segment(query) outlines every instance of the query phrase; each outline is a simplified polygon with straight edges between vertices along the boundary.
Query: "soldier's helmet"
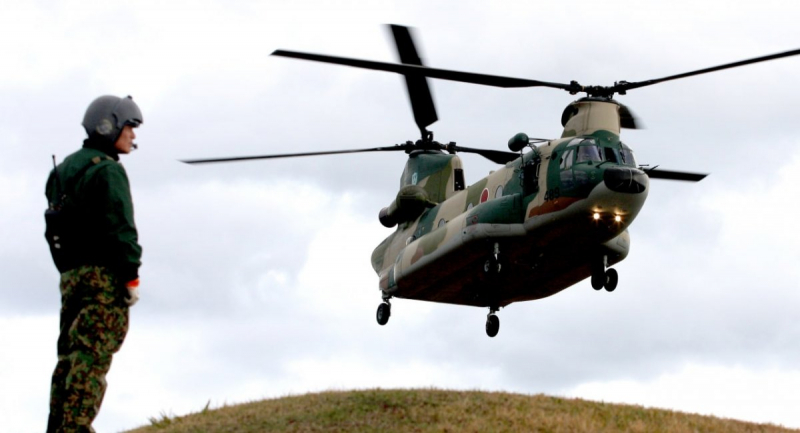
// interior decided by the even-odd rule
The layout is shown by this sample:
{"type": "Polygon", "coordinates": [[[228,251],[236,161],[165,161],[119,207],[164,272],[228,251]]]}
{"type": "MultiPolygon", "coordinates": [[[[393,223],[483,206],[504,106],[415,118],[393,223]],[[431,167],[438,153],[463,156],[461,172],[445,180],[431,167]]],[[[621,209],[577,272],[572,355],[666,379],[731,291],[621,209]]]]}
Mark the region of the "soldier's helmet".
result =
{"type": "Polygon", "coordinates": [[[116,141],[125,125],[130,125],[137,128],[143,121],[142,113],[138,106],[133,100],[131,96],[123,98],[109,95],[105,95],[97,98],[90,104],[86,111],[82,124],[90,138],[98,138],[112,142],[116,141]]]}

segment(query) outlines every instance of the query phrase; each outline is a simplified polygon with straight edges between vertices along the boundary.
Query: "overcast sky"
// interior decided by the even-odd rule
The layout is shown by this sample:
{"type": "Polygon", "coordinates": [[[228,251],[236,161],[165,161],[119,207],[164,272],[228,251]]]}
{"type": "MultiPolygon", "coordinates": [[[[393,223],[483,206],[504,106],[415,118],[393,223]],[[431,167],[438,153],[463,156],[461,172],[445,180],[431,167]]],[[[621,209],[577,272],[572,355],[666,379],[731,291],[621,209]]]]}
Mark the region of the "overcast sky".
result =
{"type": "MultiPolygon", "coordinates": [[[[80,124],[86,106],[99,94],[132,95],[144,113],[144,125],[137,130],[139,150],[121,159],[130,176],[143,255],[141,301],[131,311],[131,330],[108,375],[109,389],[95,427],[112,432],[147,424],[149,416],[174,415],[258,399],[332,389],[427,387],[539,393],[636,404],[800,427],[800,287],[800,232],[795,221],[800,213],[799,58],[785,59],[642,88],[617,98],[640,115],[647,129],[622,133],[641,163],[712,174],[697,185],[654,180],[646,205],[631,228],[631,256],[617,266],[621,280],[615,293],[595,292],[586,280],[548,299],[511,305],[499,312],[502,326],[496,339],[484,335],[486,309],[394,300],[391,321],[381,328],[374,319],[380,296],[370,261],[371,250],[392,231],[379,225],[377,213],[393,199],[404,163],[403,154],[370,154],[189,167],[177,159],[386,146],[418,138],[400,76],[268,56],[277,48],[389,61],[396,60],[386,22],[414,26],[421,55],[430,66],[551,81],[602,85],[655,78],[800,47],[800,7],[793,1],[536,2],[298,1],[73,1],[5,1],[0,7],[0,371],[2,430],[17,432],[43,431],[47,420],[50,376],[55,365],[59,302],[58,276],[43,238],[44,185],[54,153],[60,160],[79,147],[85,134],[80,124]]],[[[535,137],[559,137],[561,110],[576,97],[555,89],[504,89],[431,81],[440,120],[431,127],[440,141],[505,150],[508,138],[521,131],[535,137]]],[[[468,184],[497,167],[474,155],[463,155],[468,184]]]]}

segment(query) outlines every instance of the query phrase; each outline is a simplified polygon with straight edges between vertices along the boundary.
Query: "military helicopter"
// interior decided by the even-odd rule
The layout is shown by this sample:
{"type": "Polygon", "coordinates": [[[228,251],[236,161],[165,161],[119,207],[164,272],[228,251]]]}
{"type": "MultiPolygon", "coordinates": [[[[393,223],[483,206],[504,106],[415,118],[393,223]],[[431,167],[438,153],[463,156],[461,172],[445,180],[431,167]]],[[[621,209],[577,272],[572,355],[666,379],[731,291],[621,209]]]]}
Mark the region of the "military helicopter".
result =
{"type": "Polygon", "coordinates": [[[593,289],[613,292],[618,284],[619,274],[612,266],[626,258],[631,244],[628,229],[647,199],[650,178],[696,182],[707,175],[637,165],[633,150],[619,139],[621,128],[639,129],[641,123],[629,108],[612,98],[617,94],[667,81],[800,54],[799,49],[650,80],[635,82],[620,81],[611,86],[584,86],[575,81],[566,84],[432,68],[423,65],[408,27],[389,25],[401,63],[389,63],[282,50],[273,51],[272,55],[403,74],[414,117],[422,137],[388,147],[224,158],[183,160],[190,164],[371,152],[405,152],[408,156],[396,197],[379,212],[379,222],[388,228],[397,227],[372,253],[372,266],[378,276],[382,300],[376,312],[377,323],[384,326],[390,318],[392,297],[489,308],[485,328],[488,337],[495,337],[499,330],[498,310],[512,303],[547,298],[589,277],[593,289]],[[508,141],[508,151],[470,148],[436,141],[428,127],[438,120],[427,77],[503,88],[548,87],[586,95],[569,104],[562,113],[563,134],[557,139],[533,139],[521,132],[508,141]],[[471,185],[466,185],[460,153],[475,153],[504,166],[471,185]]]}

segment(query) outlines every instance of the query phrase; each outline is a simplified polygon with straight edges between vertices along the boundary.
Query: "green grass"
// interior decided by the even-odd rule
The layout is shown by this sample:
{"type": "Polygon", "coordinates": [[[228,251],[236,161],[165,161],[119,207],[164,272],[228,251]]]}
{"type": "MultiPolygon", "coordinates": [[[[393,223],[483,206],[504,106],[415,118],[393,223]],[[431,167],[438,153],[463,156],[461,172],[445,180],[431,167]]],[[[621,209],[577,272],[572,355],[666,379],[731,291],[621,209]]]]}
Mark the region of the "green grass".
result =
{"type": "Polygon", "coordinates": [[[776,432],[799,431],[766,424],[756,424],[664,410],[539,395],[523,395],[498,392],[452,391],[430,389],[388,390],[375,389],[362,391],[328,392],[286,397],[212,409],[208,405],[198,413],[178,417],[158,416],[150,419],[151,425],[132,430],[128,433],[241,432],[522,432],[776,432]]]}

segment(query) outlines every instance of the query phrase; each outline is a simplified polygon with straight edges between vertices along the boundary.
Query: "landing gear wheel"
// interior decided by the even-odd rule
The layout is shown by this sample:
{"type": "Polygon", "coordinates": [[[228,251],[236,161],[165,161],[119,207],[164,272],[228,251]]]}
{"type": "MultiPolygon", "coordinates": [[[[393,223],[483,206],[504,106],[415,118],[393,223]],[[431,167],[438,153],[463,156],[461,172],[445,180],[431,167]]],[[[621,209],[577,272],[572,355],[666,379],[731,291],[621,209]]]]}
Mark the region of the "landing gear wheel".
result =
{"type": "Polygon", "coordinates": [[[608,269],[605,274],[605,282],[604,287],[608,292],[612,292],[616,289],[618,282],[618,272],[614,269],[608,269]]]}
{"type": "Polygon", "coordinates": [[[493,258],[487,259],[484,265],[484,271],[486,274],[493,275],[499,274],[501,272],[502,266],[496,258],[492,257],[493,258]]]}
{"type": "Polygon", "coordinates": [[[592,287],[596,290],[601,290],[606,283],[608,279],[606,273],[602,271],[594,272],[591,277],[591,283],[592,287]]]}
{"type": "Polygon", "coordinates": [[[385,302],[380,304],[378,308],[376,313],[376,317],[378,324],[383,326],[383,325],[387,324],[391,314],[391,307],[389,303],[385,302]]]}
{"type": "Polygon", "coordinates": [[[491,314],[487,316],[486,326],[485,324],[486,333],[490,337],[494,337],[498,334],[500,325],[499,319],[495,314],[491,314]]]}
{"type": "Polygon", "coordinates": [[[489,257],[484,264],[484,273],[488,275],[495,275],[500,274],[502,267],[500,260],[500,248],[499,243],[494,243],[493,252],[489,257]]]}
{"type": "Polygon", "coordinates": [[[607,286],[608,277],[606,271],[608,264],[608,260],[607,256],[603,255],[592,261],[591,270],[591,283],[592,287],[596,290],[600,290],[607,286]]]}

